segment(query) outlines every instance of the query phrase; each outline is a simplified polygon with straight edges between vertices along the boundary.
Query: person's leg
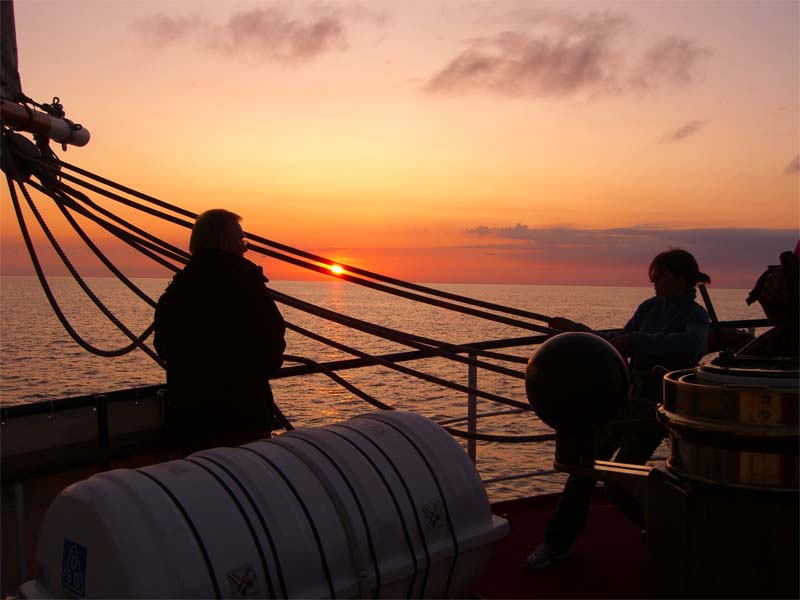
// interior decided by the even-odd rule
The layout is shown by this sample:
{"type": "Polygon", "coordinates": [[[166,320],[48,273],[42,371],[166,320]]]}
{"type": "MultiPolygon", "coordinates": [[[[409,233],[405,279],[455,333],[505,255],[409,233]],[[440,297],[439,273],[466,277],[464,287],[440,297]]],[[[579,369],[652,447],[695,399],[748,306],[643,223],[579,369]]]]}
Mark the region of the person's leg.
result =
{"type": "MultiPolygon", "coordinates": [[[[663,431],[647,431],[645,432],[630,432],[624,436],[618,453],[614,458],[614,462],[641,465],[646,463],[661,443],[664,437],[663,431]]],[[[633,496],[619,486],[606,485],[606,494],[610,501],[627,517],[641,527],[645,527],[643,510],[639,503],[633,496]]]]}
{"type": "MultiPolygon", "coordinates": [[[[584,527],[588,514],[593,490],[596,484],[595,480],[571,475],[568,479],[558,504],[546,527],[544,542],[559,554],[567,553],[577,539],[584,527]]],[[[606,460],[610,458],[618,447],[619,441],[613,433],[607,430],[598,433],[595,454],[597,460],[606,460]]]]}
{"type": "Polygon", "coordinates": [[[584,527],[588,513],[592,493],[597,481],[575,476],[570,476],[565,486],[558,504],[546,527],[544,540],[556,553],[561,554],[567,552],[577,539],[584,527]]]}

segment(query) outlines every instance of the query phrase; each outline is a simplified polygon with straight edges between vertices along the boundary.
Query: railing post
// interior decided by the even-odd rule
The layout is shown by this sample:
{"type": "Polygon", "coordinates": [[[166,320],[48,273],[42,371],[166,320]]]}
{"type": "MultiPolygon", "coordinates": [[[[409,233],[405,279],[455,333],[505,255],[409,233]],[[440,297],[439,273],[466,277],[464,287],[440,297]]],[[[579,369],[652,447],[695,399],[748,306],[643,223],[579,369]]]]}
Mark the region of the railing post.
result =
{"type": "Polygon", "coordinates": [[[109,447],[109,436],[108,415],[107,396],[100,394],[94,395],[95,408],[97,423],[97,431],[98,447],[103,448],[109,447]]]}
{"type": "MultiPolygon", "coordinates": [[[[476,393],[470,392],[468,395],[468,432],[472,433],[476,433],[477,399],[476,393]]],[[[477,390],[477,366],[473,364],[468,364],[468,387],[472,390],[477,390]]],[[[476,451],[476,440],[472,439],[467,439],[467,448],[468,456],[475,465],[477,461],[476,451]]],[[[477,360],[476,354],[470,352],[469,357],[472,361],[477,360]]]]}
{"type": "MultiPolygon", "coordinates": [[[[98,447],[102,449],[109,447],[109,432],[108,415],[107,396],[100,394],[94,395],[96,417],[97,421],[97,431],[98,447]]],[[[101,461],[101,468],[105,471],[110,470],[110,463],[106,460],[101,461]]]]}
{"type": "Polygon", "coordinates": [[[25,513],[24,486],[24,482],[18,482],[13,485],[14,494],[15,516],[15,542],[16,558],[17,576],[18,586],[27,580],[27,559],[25,539],[25,513]]]}

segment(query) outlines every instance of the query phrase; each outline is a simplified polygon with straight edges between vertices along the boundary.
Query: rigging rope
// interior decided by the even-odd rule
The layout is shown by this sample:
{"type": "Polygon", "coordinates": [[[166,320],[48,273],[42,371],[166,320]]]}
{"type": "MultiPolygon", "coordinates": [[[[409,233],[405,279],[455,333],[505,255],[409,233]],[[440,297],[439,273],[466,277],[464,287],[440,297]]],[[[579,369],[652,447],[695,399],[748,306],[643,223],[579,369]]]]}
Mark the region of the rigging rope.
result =
{"type": "MultiPolygon", "coordinates": [[[[481,354],[504,360],[521,363],[527,362],[522,357],[497,353],[491,353],[484,351],[460,347],[442,342],[416,337],[423,342],[448,348],[452,351],[459,352],[471,352],[477,354],[481,354]]],[[[83,194],[64,184],[60,184],[63,189],[74,195],[97,210],[102,211],[103,214],[128,227],[134,228],[135,226],[98,206],[90,200],[83,194]]],[[[145,232],[140,229],[136,228],[140,234],[146,235],[157,243],[166,247],[175,252],[183,252],[178,249],[165,243],[161,240],[145,232]]],[[[380,328],[383,332],[382,336],[404,343],[408,343],[403,338],[411,335],[402,333],[388,336],[386,328],[380,328]]],[[[360,322],[362,326],[360,329],[374,333],[379,327],[364,322],[360,322]]],[[[306,304],[304,307],[299,307],[297,303],[301,301],[295,301],[293,305],[307,311],[314,308],[313,305],[306,304]]],[[[520,378],[523,376],[519,372],[507,371],[504,373],[514,377],[520,378]]],[[[277,300],[287,303],[288,296],[279,296],[272,291],[277,300]]],[[[181,262],[185,262],[185,260],[179,260],[189,255],[184,253],[183,257],[172,256],[171,258],[177,259],[181,262]]],[[[191,224],[180,220],[174,220],[179,224],[186,226],[191,224]]],[[[493,365],[485,367],[500,372],[498,368],[493,365]]],[[[91,185],[92,189],[104,193],[104,190],[91,185]]],[[[336,313],[330,313],[326,318],[335,318],[336,313]]],[[[327,269],[323,267],[316,267],[322,272],[327,272],[327,269]]],[[[354,320],[351,319],[347,326],[354,326],[354,320]]],[[[467,361],[470,359],[463,359],[457,356],[456,360],[467,361]]],[[[254,251],[264,250],[254,246],[254,251]]],[[[153,212],[159,216],[163,216],[163,213],[153,212]]],[[[343,323],[344,319],[340,317],[338,321],[343,323]]],[[[119,199],[114,195],[112,194],[112,199],[119,199]]],[[[114,232],[119,236],[119,231],[114,232]]],[[[530,324],[522,324],[526,326],[530,324]]]]}
{"type": "MultiPolygon", "coordinates": [[[[472,308],[458,305],[389,286],[346,273],[334,276],[369,288],[478,317],[533,331],[551,334],[556,332],[550,328],[472,308]]],[[[550,318],[540,314],[486,302],[384,276],[351,266],[346,266],[347,271],[406,288],[420,290],[429,295],[450,298],[462,303],[486,307],[496,311],[519,315],[538,320],[549,321],[550,318]]],[[[329,276],[333,276],[329,266],[335,261],[287,246],[250,233],[245,233],[248,239],[323,264],[315,264],[266,248],[251,244],[250,249],[258,253],[329,276]]],[[[119,195],[62,172],[63,177],[97,193],[130,207],[190,229],[193,223],[142,205],[119,195]]],[[[197,217],[195,213],[183,210],[144,194],[132,193],[132,195],[187,216],[197,217]]],[[[109,180],[95,176],[81,169],[81,173],[116,189],[122,188],[128,193],[129,188],[115,184],[109,180]]],[[[59,171],[56,166],[37,161],[38,165],[52,172],[59,171]]],[[[77,171],[72,165],[59,160],[59,164],[77,171]]]]}
{"type": "MultiPolygon", "coordinates": [[[[349,265],[342,265],[352,273],[401,287],[471,305],[541,321],[551,321],[550,317],[541,314],[468,297],[405,281],[349,265]]],[[[80,174],[141,199],[195,220],[197,214],[114,182],[59,159],[59,165],[80,174]]],[[[329,265],[335,263],[329,259],[314,254],[252,234],[247,233],[248,239],[313,261],[329,265]]]]}
{"type": "Polygon", "coordinates": [[[299,326],[287,322],[287,327],[305,336],[358,357],[375,361],[375,363],[408,375],[458,391],[475,394],[477,396],[499,403],[530,410],[529,404],[509,399],[492,393],[474,389],[401,365],[392,362],[369,354],[309,331],[299,326]]]}
{"type": "MultiPolygon", "coordinates": [[[[527,406],[506,398],[450,382],[413,369],[397,365],[384,359],[375,358],[376,364],[382,364],[387,367],[451,389],[475,394],[497,402],[519,407],[527,406]]],[[[519,378],[523,378],[523,374],[490,364],[463,358],[406,338],[419,338],[410,334],[390,335],[395,340],[426,351],[462,361],[519,378]]],[[[287,322],[287,327],[303,335],[358,356],[371,359],[370,355],[310,332],[298,326],[287,322]]],[[[336,374],[333,378],[348,389],[374,405],[383,408],[388,406],[370,397],[336,374]]],[[[303,305],[307,304],[287,295],[271,290],[280,300],[284,300],[288,304],[303,305]]],[[[458,349],[463,352],[485,353],[489,352],[473,348],[456,346],[447,344],[451,348],[458,349]]],[[[325,309],[320,309],[320,313],[328,313],[327,317],[343,317],[325,309]]],[[[375,325],[376,330],[380,329],[385,333],[392,331],[375,325]]],[[[365,330],[369,330],[368,323],[361,321],[365,330]]],[[[343,321],[350,320],[355,321],[359,320],[347,317],[343,321]]],[[[515,360],[525,360],[520,357],[512,357],[515,360]]],[[[309,304],[308,308],[319,308],[309,304]]],[[[488,353],[502,356],[507,357],[498,353],[488,353]]],[[[433,343],[438,342],[421,338],[433,343]]],[[[42,220],[39,225],[45,226],[42,220]]]]}
{"type": "Polygon", "coordinates": [[[522,357],[502,354],[466,346],[460,346],[421,337],[394,329],[390,329],[325,309],[290,296],[276,290],[270,290],[274,298],[280,302],[308,313],[384,339],[397,342],[426,352],[432,355],[448,358],[457,362],[479,367],[518,379],[524,379],[524,373],[500,366],[470,358],[461,357],[459,353],[477,354],[517,362],[528,362],[522,357]]]}
{"type": "MultiPolygon", "coordinates": [[[[440,426],[454,436],[463,438],[496,443],[534,443],[555,440],[555,434],[515,435],[489,434],[465,431],[447,426],[445,422],[439,422],[440,426]]],[[[296,362],[315,367],[315,369],[324,374],[363,400],[381,410],[397,410],[392,406],[381,402],[352,384],[324,365],[308,358],[289,355],[285,355],[284,359],[290,362],[296,362]]],[[[529,412],[529,410],[504,411],[500,413],[488,413],[482,416],[492,416],[496,414],[505,414],[523,412],[529,412]]]]}
{"type": "MultiPolygon", "coordinates": [[[[23,216],[13,180],[10,175],[6,175],[12,201],[24,240],[39,281],[54,312],[64,328],[74,341],[86,350],[99,356],[110,357],[122,356],[139,347],[158,363],[163,364],[153,352],[142,343],[153,332],[154,324],[147,328],[139,338],[126,329],[124,331],[133,341],[130,345],[114,350],[105,350],[94,346],[82,338],[72,326],[61,310],[49,285],[40,264],[23,216]]],[[[20,183],[20,188],[34,211],[36,211],[24,186],[20,183]]]]}
{"type": "Polygon", "coordinates": [[[58,207],[73,229],[98,258],[121,282],[144,301],[152,308],[156,308],[157,303],[137,286],[123,273],[114,265],[85,232],[65,206],[63,202],[56,202],[58,207]]]}
{"type": "Polygon", "coordinates": [[[134,343],[134,347],[138,346],[156,362],[162,364],[156,353],[142,343],[153,332],[155,327],[153,322],[139,337],[132,333],[105,305],[93,292],[66,255],[44,220],[24,184],[20,183],[20,188],[34,216],[56,252],[75,280],[84,292],[112,323],[134,343]]]}
{"type": "MultiPolygon", "coordinates": [[[[174,272],[178,271],[181,268],[169,262],[147,249],[152,248],[158,251],[163,251],[159,247],[98,217],[82,206],[77,203],[74,199],[62,194],[56,196],[53,192],[34,182],[30,182],[30,185],[45,194],[50,196],[54,200],[62,200],[66,206],[91,220],[122,241],[129,245],[155,262],[174,272]]],[[[183,258],[182,264],[187,261],[183,258]]]]}
{"type": "MultiPolygon", "coordinates": [[[[52,199],[72,227],[103,264],[133,292],[152,307],[156,304],[120,271],[91,240],[72,215],[73,211],[92,221],[140,252],[174,272],[189,260],[188,253],[144,230],[97,204],[83,192],[67,184],[64,180],[141,212],[186,228],[191,228],[193,223],[130,199],[64,172],[62,166],[107,186],[184,217],[195,218],[195,214],[60,161],[46,145],[41,148],[44,158],[15,155],[41,182],[32,186],[52,199]]],[[[277,302],[366,333],[415,348],[423,355],[437,356],[519,379],[525,377],[521,372],[477,359],[481,357],[521,364],[527,362],[523,357],[440,341],[381,326],[319,307],[268,288],[277,302]]],[[[337,277],[372,289],[480,318],[546,334],[554,333],[548,327],[470,307],[474,306],[532,319],[549,320],[542,315],[461,296],[384,276],[362,269],[346,266],[348,272],[337,277]]],[[[63,315],[46,281],[25,225],[10,175],[9,185],[20,225],[41,284],[57,316],[73,339],[90,352],[105,356],[114,356],[140,347],[163,367],[156,354],[142,343],[152,331],[153,325],[139,338],[132,334],[99,300],[88,287],[66,257],[44,221],[22,182],[18,183],[44,232],[77,282],[112,322],[134,341],[124,349],[110,351],[96,348],[81,338],[63,315]]],[[[287,322],[287,328],[299,334],[378,365],[451,389],[528,411],[529,405],[498,395],[461,385],[366,353],[287,322]]],[[[280,244],[253,234],[245,234],[253,242],[249,247],[255,252],[327,275],[331,275],[329,259],[280,244]]],[[[310,359],[287,356],[288,361],[313,366],[363,400],[385,411],[393,408],[369,395],[328,368],[310,359]]],[[[447,427],[454,436],[490,441],[532,441],[550,438],[546,436],[502,436],[469,432],[447,427]]]]}
{"type": "Polygon", "coordinates": [[[116,215],[112,212],[98,205],[85,194],[61,182],[56,184],[60,190],[69,196],[79,201],[113,221],[121,225],[140,237],[149,242],[150,246],[154,248],[159,247],[164,250],[164,254],[175,260],[186,260],[190,257],[189,253],[138,227],[126,220],[116,215]]]}
{"type": "Polygon", "coordinates": [[[354,385],[323,364],[308,358],[291,355],[284,355],[284,361],[294,362],[315,367],[316,370],[325,375],[363,400],[381,410],[396,410],[393,406],[381,402],[354,385]]]}
{"type": "MultiPolygon", "coordinates": [[[[422,344],[430,344],[456,352],[479,354],[493,358],[525,364],[526,360],[522,357],[455,345],[385,328],[363,321],[320,308],[271,289],[274,298],[283,303],[363,331],[415,347],[432,351],[432,353],[450,357],[454,360],[478,366],[517,378],[524,377],[521,373],[490,364],[461,357],[456,354],[449,354],[440,350],[433,350],[422,344]]],[[[97,205],[89,200],[84,194],[64,185],[63,188],[94,208],[99,209],[97,205]]],[[[158,245],[170,250],[174,249],[155,236],[148,234],[149,239],[155,240],[156,245],[149,245],[159,251],[158,245]]],[[[112,226],[106,228],[123,239],[130,240],[130,235],[112,226]]],[[[170,256],[182,263],[186,262],[187,252],[182,256],[170,256]]],[[[91,216],[85,211],[81,211],[85,216],[91,216]]],[[[95,219],[98,223],[103,224],[101,220],[95,219]]],[[[72,208],[77,208],[74,204],[70,204],[72,208]]],[[[147,243],[142,240],[138,240],[139,243],[147,243]]],[[[151,258],[158,258],[153,256],[148,253],[151,258]]],[[[115,219],[119,222],[125,220],[115,219]]],[[[103,212],[108,215],[108,210],[103,212]]],[[[174,266],[168,265],[174,270],[174,266]]],[[[58,200],[59,196],[53,199],[58,200]]]]}
{"type": "MultiPolygon", "coordinates": [[[[385,328],[319,308],[271,289],[272,294],[277,300],[301,309],[347,325],[355,328],[418,348],[428,350],[433,354],[439,354],[467,364],[473,364],[480,367],[517,378],[524,377],[521,373],[490,364],[461,357],[455,354],[431,348],[424,344],[434,344],[448,349],[452,352],[470,352],[476,354],[480,354],[503,360],[509,360],[520,363],[526,362],[525,358],[466,347],[461,347],[385,328]],[[419,340],[423,343],[412,341],[419,340]]],[[[67,186],[63,187],[94,207],[99,208],[81,193],[67,186]]],[[[150,235],[150,239],[154,239],[160,246],[169,247],[154,236],[150,235]]],[[[175,257],[181,262],[185,262],[184,257],[175,257]]],[[[113,233],[122,234],[119,230],[112,229],[113,233]]]]}
{"type": "MultiPolygon", "coordinates": [[[[22,235],[41,285],[54,312],[69,335],[84,349],[101,356],[121,356],[139,347],[163,368],[163,363],[144,342],[154,329],[153,323],[139,337],[132,333],[98,298],[76,270],[51,232],[25,186],[31,174],[37,175],[41,183],[30,182],[31,186],[52,199],[72,228],[105,266],[136,295],[152,308],[157,304],[123,274],[92,241],[74,217],[74,212],[92,221],[145,256],[174,272],[189,260],[189,253],[138,227],[96,203],[85,193],[67,184],[64,180],[133,209],[190,230],[197,214],[114,182],[60,160],[50,149],[46,138],[37,138],[36,157],[23,145],[11,144],[3,127],[3,166],[22,235]],[[106,350],[95,347],[79,335],[61,310],[42,269],[23,216],[14,180],[19,187],[42,230],[77,283],[101,311],[132,343],[120,349],[106,350]],[[64,171],[66,169],[112,189],[106,189],[64,171]],[[153,208],[131,199],[136,198],[157,207],[153,208]]],[[[404,281],[352,266],[342,265],[347,272],[334,274],[331,269],[335,261],[247,232],[251,251],[303,268],[389,294],[483,319],[549,335],[559,333],[552,329],[513,317],[550,322],[547,316],[404,281]]],[[[528,362],[525,358],[466,345],[453,344],[385,327],[319,307],[269,288],[275,300],[293,308],[368,334],[415,348],[419,357],[436,356],[517,379],[525,378],[521,372],[481,360],[477,357],[521,364],[528,362]]],[[[529,412],[528,404],[476,389],[397,364],[395,360],[369,354],[287,322],[287,329],[357,357],[366,364],[378,365],[434,384],[529,412]]],[[[311,359],[288,355],[285,360],[311,366],[363,400],[384,411],[395,408],[374,398],[337,374],[334,370],[311,359]]],[[[453,435],[467,439],[494,442],[536,442],[555,439],[553,434],[523,435],[499,435],[464,431],[446,425],[459,419],[439,423],[453,435]]],[[[58,112],[61,108],[57,97],[49,110],[58,112]]],[[[478,416],[488,416],[510,412],[495,411],[478,416]]]]}

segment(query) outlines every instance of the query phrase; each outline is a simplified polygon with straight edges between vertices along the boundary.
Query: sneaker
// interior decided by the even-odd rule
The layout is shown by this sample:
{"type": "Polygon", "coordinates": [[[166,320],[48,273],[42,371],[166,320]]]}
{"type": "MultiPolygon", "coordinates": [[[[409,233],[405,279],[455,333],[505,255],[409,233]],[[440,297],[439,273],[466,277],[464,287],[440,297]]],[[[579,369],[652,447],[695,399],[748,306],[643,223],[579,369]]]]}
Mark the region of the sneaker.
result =
{"type": "Polygon", "coordinates": [[[526,567],[530,570],[537,570],[546,567],[555,561],[563,559],[569,555],[569,550],[562,552],[557,552],[545,542],[541,542],[534,551],[534,552],[527,557],[526,562],[526,567]]]}

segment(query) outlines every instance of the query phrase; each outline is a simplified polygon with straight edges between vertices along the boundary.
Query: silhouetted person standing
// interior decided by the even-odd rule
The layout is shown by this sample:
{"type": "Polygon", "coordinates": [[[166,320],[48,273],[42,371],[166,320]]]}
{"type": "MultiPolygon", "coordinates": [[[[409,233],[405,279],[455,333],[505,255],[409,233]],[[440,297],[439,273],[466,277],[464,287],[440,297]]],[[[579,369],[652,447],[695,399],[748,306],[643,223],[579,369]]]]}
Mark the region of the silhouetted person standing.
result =
{"type": "Polygon", "coordinates": [[[166,362],[168,395],[167,430],[187,450],[214,445],[233,445],[268,436],[273,426],[274,402],[268,379],[277,373],[283,361],[285,323],[266,287],[262,268],[242,257],[247,247],[239,216],[223,209],[212,209],[198,216],[192,231],[189,246],[191,257],[184,269],[177,273],[159,300],[155,315],[155,347],[160,357],[166,362]]]}

